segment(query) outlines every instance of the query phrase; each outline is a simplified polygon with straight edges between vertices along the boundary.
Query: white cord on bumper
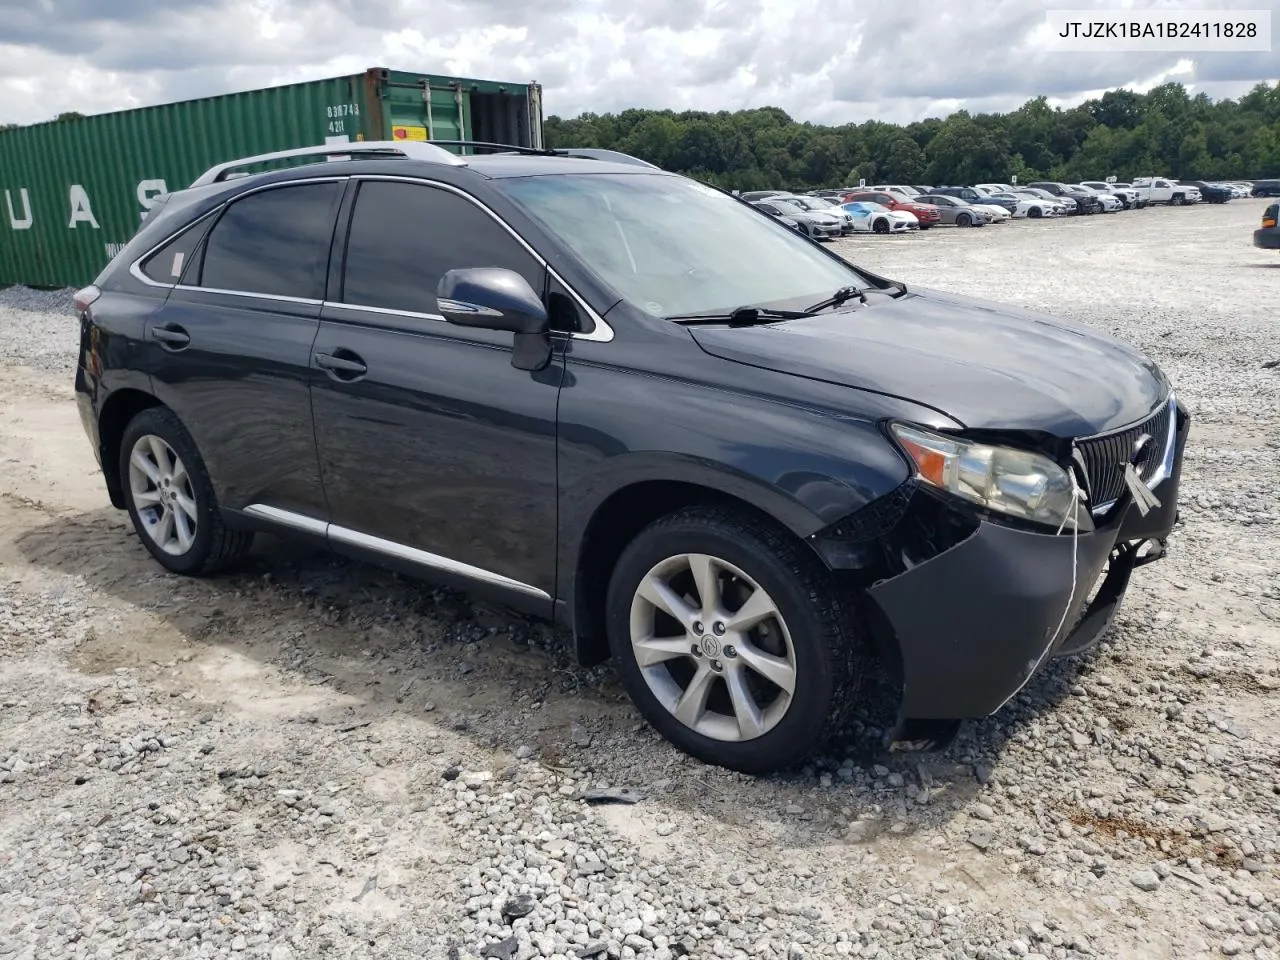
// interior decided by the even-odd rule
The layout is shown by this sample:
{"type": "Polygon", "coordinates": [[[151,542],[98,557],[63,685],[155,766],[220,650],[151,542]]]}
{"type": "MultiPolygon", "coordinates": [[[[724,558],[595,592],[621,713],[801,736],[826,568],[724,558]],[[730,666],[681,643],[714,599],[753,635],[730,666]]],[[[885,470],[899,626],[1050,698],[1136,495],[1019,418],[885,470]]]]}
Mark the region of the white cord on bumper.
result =
{"type": "Polygon", "coordinates": [[[1077,564],[1078,560],[1079,516],[1080,505],[1085,499],[1084,491],[1079,487],[1074,470],[1067,470],[1072,486],[1072,512],[1069,517],[1065,517],[1057,530],[1055,535],[1061,535],[1069,518],[1073,523],[1071,554],[1071,589],[1059,621],[1044,649],[1029,670],[1022,683],[997,707],[991,713],[995,713],[1002,709],[1026,684],[1037,672],[1045,658],[1053,648],[1057,642],[1073,606],[1078,584],[1077,564]]]}

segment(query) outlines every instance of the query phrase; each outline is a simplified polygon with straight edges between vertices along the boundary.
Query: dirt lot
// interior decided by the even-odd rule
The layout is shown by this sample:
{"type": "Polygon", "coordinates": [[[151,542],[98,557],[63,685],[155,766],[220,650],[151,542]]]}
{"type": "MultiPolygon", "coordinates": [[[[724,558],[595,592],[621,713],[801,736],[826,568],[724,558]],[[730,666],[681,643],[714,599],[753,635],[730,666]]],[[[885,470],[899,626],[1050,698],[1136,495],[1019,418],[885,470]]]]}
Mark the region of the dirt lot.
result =
{"type": "Polygon", "coordinates": [[[0,959],[131,957],[421,958],[618,956],[724,958],[1280,957],[1280,409],[1280,324],[1280,258],[1248,246],[1263,201],[840,241],[847,257],[902,280],[1054,310],[1105,327],[1148,351],[1170,374],[1196,419],[1184,474],[1183,519],[1166,560],[1140,571],[1112,640],[1087,657],[1056,663],[996,718],[969,725],[948,752],[874,764],[867,747],[888,716],[888,692],[872,690],[844,753],[787,776],[755,780],[688,761],[642,725],[610,669],[581,670],[557,632],[381,571],[263,538],[246,570],[203,582],[170,577],[151,561],[106,495],[71,400],[76,331],[70,315],[19,309],[57,298],[0,291],[0,959]],[[640,788],[636,805],[587,804],[580,792],[602,786],[640,788]]]}

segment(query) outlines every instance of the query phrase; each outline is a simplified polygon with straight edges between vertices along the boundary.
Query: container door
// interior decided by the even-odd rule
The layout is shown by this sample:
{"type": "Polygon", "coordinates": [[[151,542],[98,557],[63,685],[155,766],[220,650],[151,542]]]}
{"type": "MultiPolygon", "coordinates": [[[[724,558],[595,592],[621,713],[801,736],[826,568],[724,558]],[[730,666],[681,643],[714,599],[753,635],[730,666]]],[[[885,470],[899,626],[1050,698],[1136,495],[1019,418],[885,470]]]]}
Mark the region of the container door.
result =
{"type": "MultiPolygon", "coordinates": [[[[462,112],[455,98],[455,91],[448,88],[429,88],[404,85],[386,87],[384,107],[390,128],[390,139],[400,141],[453,140],[468,139],[469,135],[460,119],[462,112]]],[[[462,104],[466,103],[467,94],[459,93],[462,104]]]]}

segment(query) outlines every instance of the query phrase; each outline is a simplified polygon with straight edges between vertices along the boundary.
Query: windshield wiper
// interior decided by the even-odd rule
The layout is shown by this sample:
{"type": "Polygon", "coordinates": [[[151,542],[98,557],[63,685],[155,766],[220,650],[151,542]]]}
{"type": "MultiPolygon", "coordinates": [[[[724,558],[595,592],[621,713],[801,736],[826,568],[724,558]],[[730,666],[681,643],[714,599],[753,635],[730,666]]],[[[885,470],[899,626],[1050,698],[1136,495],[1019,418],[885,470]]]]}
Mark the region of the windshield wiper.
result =
{"type": "Polygon", "coordinates": [[[805,308],[806,312],[812,313],[821,310],[840,305],[851,299],[858,298],[865,304],[867,302],[866,297],[862,289],[852,286],[847,286],[839,289],[830,297],[805,308]]]}
{"type": "Polygon", "coordinates": [[[747,326],[784,320],[807,318],[813,315],[811,311],[802,311],[771,309],[752,306],[744,306],[725,313],[688,314],[670,315],[664,319],[685,324],[714,323],[726,323],[732,326],[747,326]]]}

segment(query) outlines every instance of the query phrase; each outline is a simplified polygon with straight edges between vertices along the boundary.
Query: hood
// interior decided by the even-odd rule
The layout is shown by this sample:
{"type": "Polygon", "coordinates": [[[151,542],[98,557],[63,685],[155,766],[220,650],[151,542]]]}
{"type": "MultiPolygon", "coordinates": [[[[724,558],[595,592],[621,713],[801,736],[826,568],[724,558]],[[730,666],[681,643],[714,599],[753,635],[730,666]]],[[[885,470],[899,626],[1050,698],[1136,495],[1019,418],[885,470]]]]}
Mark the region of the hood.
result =
{"type": "Polygon", "coordinates": [[[745,328],[693,327],[689,330],[703,351],[725,360],[893,396],[932,407],[972,429],[1040,430],[1062,438],[1086,436],[1116,429],[1144,418],[1168,395],[1169,383],[1156,365],[1134,349],[1090,327],[1030,311],[932,290],[915,289],[897,299],[870,293],[867,305],[816,317],[745,328]]]}

